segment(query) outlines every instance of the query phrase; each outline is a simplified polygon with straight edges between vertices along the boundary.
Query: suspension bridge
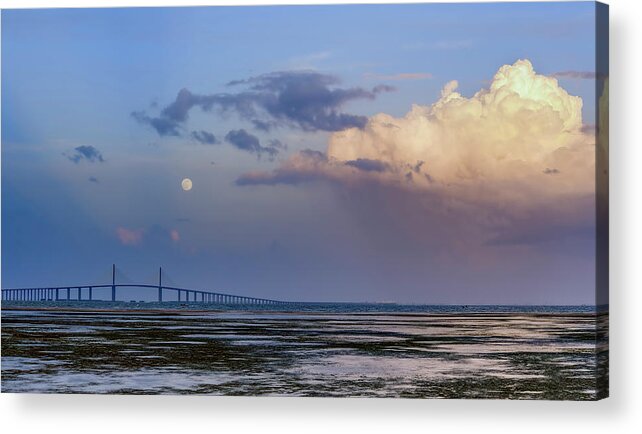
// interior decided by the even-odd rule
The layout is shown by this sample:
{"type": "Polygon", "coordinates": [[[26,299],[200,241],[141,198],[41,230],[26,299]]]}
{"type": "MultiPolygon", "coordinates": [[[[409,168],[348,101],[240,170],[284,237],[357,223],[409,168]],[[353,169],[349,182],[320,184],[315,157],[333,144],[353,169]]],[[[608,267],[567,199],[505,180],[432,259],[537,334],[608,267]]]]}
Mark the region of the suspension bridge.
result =
{"type": "Polygon", "coordinates": [[[105,284],[18,288],[1,289],[1,300],[6,301],[107,301],[117,302],[117,290],[121,288],[132,289],[148,289],[157,291],[157,302],[169,301],[210,303],[215,304],[239,304],[268,305],[287,304],[287,302],[270,299],[236,295],[208,290],[176,287],[164,285],[163,280],[164,273],[161,266],[158,275],[158,284],[144,284],[128,282],[116,283],[116,267],[114,263],[111,270],[111,283],[105,284]],[[110,296],[107,300],[96,297],[96,291],[103,289],[99,293],[107,292],[110,296]]]}

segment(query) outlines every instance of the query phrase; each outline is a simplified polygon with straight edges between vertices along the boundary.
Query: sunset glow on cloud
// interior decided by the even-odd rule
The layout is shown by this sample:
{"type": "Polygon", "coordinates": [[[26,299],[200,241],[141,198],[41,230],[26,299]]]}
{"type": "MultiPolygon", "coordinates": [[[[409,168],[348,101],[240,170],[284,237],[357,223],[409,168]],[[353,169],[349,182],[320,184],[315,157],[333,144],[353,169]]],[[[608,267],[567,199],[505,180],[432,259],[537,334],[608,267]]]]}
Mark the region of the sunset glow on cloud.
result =
{"type": "Polygon", "coordinates": [[[125,245],[136,245],[140,244],[143,238],[144,233],[143,229],[130,229],[123,227],[118,227],[116,230],[116,234],[120,242],[125,245]]]}

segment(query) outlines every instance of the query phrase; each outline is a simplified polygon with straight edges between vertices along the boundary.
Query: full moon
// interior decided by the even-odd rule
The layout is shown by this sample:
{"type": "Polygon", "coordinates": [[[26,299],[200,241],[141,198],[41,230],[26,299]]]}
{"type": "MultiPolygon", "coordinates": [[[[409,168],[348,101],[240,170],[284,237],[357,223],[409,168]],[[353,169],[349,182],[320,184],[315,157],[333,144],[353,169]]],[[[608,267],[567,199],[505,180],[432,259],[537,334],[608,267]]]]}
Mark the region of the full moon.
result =
{"type": "Polygon", "coordinates": [[[192,189],[192,183],[191,179],[187,178],[186,178],[182,180],[181,185],[181,186],[184,191],[188,191],[192,189]]]}

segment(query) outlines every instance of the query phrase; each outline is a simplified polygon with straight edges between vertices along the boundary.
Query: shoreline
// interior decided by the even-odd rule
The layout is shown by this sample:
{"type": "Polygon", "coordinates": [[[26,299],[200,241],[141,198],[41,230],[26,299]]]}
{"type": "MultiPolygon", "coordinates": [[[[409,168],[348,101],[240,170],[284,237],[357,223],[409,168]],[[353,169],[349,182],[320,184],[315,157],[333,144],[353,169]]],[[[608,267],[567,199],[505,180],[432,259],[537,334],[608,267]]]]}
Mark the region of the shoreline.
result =
{"type": "MultiPolygon", "coordinates": [[[[549,311],[525,310],[515,310],[511,311],[501,310],[494,311],[490,310],[483,311],[471,309],[476,306],[467,306],[463,310],[441,311],[401,311],[389,310],[371,311],[311,310],[293,309],[289,310],[277,309],[227,309],[159,308],[114,307],[64,306],[28,306],[22,305],[8,306],[3,302],[0,311],[5,312],[15,311],[36,312],[59,312],[82,313],[111,314],[121,314],[128,313],[140,315],[180,315],[189,316],[209,314],[285,314],[312,315],[334,315],[341,314],[358,316],[393,315],[412,317],[465,315],[474,316],[512,316],[517,315],[544,316],[559,315],[584,317],[589,316],[597,316],[601,314],[608,314],[608,310],[598,309],[590,311],[570,310],[549,311]]],[[[518,308],[523,306],[513,306],[518,308]]],[[[571,308],[576,306],[567,306],[571,308]]]]}

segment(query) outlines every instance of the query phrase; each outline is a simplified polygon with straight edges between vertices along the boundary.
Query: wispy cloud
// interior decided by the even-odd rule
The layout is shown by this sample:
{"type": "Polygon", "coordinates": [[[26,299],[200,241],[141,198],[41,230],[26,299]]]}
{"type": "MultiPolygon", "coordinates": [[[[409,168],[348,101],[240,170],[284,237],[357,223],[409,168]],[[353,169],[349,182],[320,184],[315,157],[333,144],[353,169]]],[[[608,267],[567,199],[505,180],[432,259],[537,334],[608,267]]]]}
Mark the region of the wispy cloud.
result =
{"type": "Polygon", "coordinates": [[[211,145],[220,143],[215,136],[215,135],[209,132],[202,130],[198,131],[192,131],[191,136],[194,140],[202,144],[211,145]]]}
{"type": "Polygon", "coordinates": [[[123,227],[117,227],[115,232],[117,237],[121,243],[121,244],[130,246],[135,245],[139,245],[142,241],[144,233],[144,229],[130,229],[123,227]]]}
{"type": "Polygon", "coordinates": [[[273,141],[273,146],[262,146],[258,138],[243,129],[235,130],[229,131],[225,137],[225,140],[237,148],[247,152],[256,154],[259,159],[263,154],[267,154],[270,158],[274,158],[279,153],[279,149],[275,146],[281,146],[280,141],[273,141]]]}
{"type": "Polygon", "coordinates": [[[70,155],[64,154],[69,160],[76,164],[80,163],[82,161],[93,163],[102,163],[105,161],[101,153],[98,149],[93,146],[89,145],[82,145],[74,148],[74,152],[70,155]]]}
{"type": "Polygon", "coordinates": [[[355,160],[350,160],[345,162],[346,165],[350,166],[362,171],[371,172],[382,172],[386,171],[389,167],[389,165],[383,161],[364,158],[359,158],[355,160]]]}
{"type": "Polygon", "coordinates": [[[556,72],[550,75],[551,77],[558,78],[583,79],[595,79],[599,76],[595,72],[589,71],[582,71],[569,70],[563,71],[556,72]]]}

